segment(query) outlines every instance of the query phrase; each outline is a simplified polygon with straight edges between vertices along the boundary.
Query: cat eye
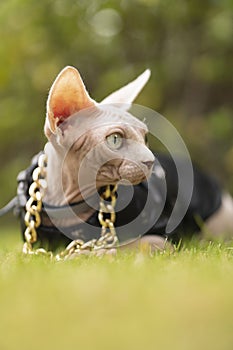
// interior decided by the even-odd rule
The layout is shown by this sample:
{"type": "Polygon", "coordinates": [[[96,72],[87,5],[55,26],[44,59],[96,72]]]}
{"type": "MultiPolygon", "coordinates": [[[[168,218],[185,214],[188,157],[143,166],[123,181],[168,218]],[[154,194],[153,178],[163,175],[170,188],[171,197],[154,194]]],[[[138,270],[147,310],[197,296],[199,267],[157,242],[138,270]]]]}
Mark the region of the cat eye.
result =
{"type": "Polygon", "coordinates": [[[114,133],[106,137],[106,140],[109,147],[114,150],[118,150],[122,145],[123,141],[122,135],[119,133],[114,133]]]}

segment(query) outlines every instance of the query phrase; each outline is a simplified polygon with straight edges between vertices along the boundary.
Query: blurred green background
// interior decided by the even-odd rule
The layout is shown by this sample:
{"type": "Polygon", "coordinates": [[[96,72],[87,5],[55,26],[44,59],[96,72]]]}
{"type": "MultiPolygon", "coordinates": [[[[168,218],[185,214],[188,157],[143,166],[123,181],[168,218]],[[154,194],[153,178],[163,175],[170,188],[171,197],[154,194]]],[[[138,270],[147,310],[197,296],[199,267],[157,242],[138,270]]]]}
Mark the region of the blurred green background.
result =
{"type": "Polygon", "coordinates": [[[74,65],[79,69],[92,97],[99,101],[111,92],[133,79],[147,67],[152,70],[152,78],[136,102],[154,109],[163,115],[175,125],[185,141],[194,160],[220,178],[224,185],[233,193],[233,136],[232,91],[233,23],[232,18],[233,0],[176,0],[118,0],[114,1],[98,0],[56,0],[2,0],[0,4],[0,112],[0,207],[15,194],[17,173],[28,165],[32,156],[42,149],[44,143],[43,128],[46,101],[49,89],[57,74],[65,65],[74,65]]]}

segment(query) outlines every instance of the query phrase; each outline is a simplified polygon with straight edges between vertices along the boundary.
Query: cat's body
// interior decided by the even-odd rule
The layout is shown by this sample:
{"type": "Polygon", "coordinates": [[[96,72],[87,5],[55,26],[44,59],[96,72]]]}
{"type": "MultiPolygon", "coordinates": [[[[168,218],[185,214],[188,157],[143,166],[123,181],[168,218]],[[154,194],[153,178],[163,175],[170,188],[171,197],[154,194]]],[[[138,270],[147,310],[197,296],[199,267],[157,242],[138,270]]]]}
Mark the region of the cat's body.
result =
{"type": "MultiPolygon", "coordinates": [[[[44,206],[48,208],[47,216],[38,232],[42,238],[46,237],[50,240],[64,241],[66,243],[75,238],[90,239],[99,234],[98,211],[98,192],[105,186],[109,184],[119,184],[117,215],[116,224],[121,241],[145,235],[141,240],[163,248],[167,236],[166,227],[173,209],[179,185],[173,160],[163,156],[155,156],[148,148],[145,143],[145,137],[148,131],[146,125],[126,111],[149,78],[149,71],[145,72],[133,82],[107,98],[99,104],[92,100],[88,94],[77,70],[71,67],[66,67],[55,80],[50,92],[47,105],[47,116],[45,126],[45,133],[48,139],[45,149],[48,158],[47,177],[48,186],[44,200],[44,206]],[[76,204],[87,202],[81,210],[71,210],[69,215],[61,210],[61,214],[53,219],[51,208],[74,208],[76,204]],[[163,190],[166,183],[168,191],[163,190]]],[[[171,239],[178,240],[182,235],[190,235],[199,230],[198,224],[208,220],[221,210],[222,198],[220,189],[214,180],[194,168],[194,188],[192,198],[186,214],[181,222],[171,233],[171,239]]],[[[229,215],[233,209],[232,202],[228,202],[229,215]]],[[[229,229],[232,225],[229,220],[229,229]]]]}

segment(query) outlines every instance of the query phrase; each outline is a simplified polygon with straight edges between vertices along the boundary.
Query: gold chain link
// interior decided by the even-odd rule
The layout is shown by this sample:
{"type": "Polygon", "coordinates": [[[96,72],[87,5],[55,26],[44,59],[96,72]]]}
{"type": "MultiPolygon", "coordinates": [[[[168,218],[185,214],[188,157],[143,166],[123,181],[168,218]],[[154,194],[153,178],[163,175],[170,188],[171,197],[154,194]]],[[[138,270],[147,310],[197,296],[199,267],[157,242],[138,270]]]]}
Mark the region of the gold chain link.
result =
{"type": "Polygon", "coordinates": [[[99,239],[93,239],[89,241],[85,242],[79,239],[73,241],[67,246],[65,250],[56,256],[57,260],[67,259],[74,256],[88,252],[94,252],[98,251],[102,249],[109,249],[117,246],[118,240],[115,229],[114,224],[116,215],[114,209],[116,201],[116,195],[117,185],[114,186],[108,185],[103,192],[100,197],[100,207],[98,217],[100,223],[102,227],[101,231],[101,235],[99,239]],[[106,200],[110,200],[110,202],[105,203],[106,200]],[[111,217],[104,217],[105,215],[111,217]]]}
{"type": "MultiPolygon", "coordinates": [[[[101,235],[99,239],[95,239],[85,242],[79,239],[73,241],[59,254],[54,257],[57,260],[67,259],[86,252],[94,252],[103,249],[109,249],[117,246],[118,240],[115,229],[114,224],[116,216],[115,211],[117,185],[107,185],[100,197],[100,207],[98,217],[100,223],[102,227],[101,231],[101,235]]],[[[26,227],[24,234],[25,242],[23,246],[23,253],[27,254],[36,255],[43,254],[53,257],[53,253],[44,249],[44,248],[33,249],[33,244],[37,242],[37,233],[36,229],[41,225],[41,218],[40,214],[42,209],[42,202],[47,186],[46,175],[47,177],[47,155],[41,154],[38,161],[38,167],[33,172],[32,177],[33,181],[29,188],[29,193],[30,197],[26,204],[26,212],[24,220],[26,227]]]]}
{"type": "Polygon", "coordinates": [[[42,209],[42,200],[44,196],[47,185],[45,178],[47,174],[46,169],[47,161],[47,157],[45,154],[41,154],[38,161],[38,166],[33,172],[32,177],[33,181],[29,188],[29,193],[30,197],[26,204],[26,212],[24,220],[26,227],[24,234],[25,242],[23,246],[23,253],[36,255],[41,254],[51,255],[51,252],[47,252],[45,249],[41,248],[33,250],[33,245],[37,240],[37,233],[36,229],[40,226],[41,220],[40,213],[42,209]]]}

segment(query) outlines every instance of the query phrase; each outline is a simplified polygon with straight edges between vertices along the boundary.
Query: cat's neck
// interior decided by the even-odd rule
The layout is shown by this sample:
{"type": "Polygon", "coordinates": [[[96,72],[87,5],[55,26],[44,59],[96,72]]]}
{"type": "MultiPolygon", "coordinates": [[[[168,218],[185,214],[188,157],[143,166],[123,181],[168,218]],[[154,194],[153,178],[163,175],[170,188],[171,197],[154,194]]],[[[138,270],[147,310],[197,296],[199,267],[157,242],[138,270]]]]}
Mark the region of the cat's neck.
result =
{"type": "Polygon", "coordinates": [[[94,194],[93,188],[88,187],[81,191],[79,187],[78,180],[78,164],[72,164],[62,153],[57,151],[49,141],[45,146],[45,153],[48,157],[47,174],[47,188],[46,193],[44,198],[44,202],[50,205],[56,206],[60,206],[79,202],[88,197],[94,194]]]}

